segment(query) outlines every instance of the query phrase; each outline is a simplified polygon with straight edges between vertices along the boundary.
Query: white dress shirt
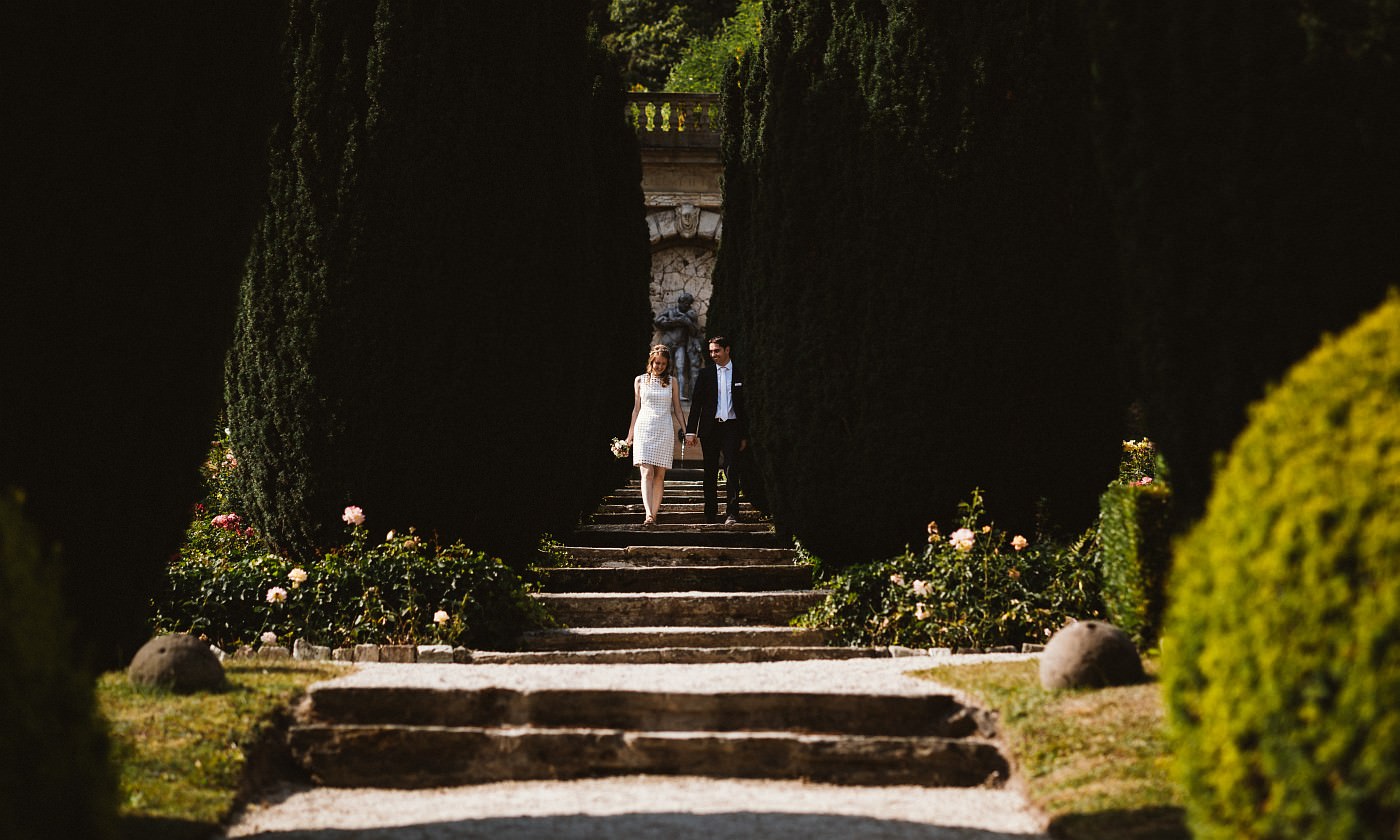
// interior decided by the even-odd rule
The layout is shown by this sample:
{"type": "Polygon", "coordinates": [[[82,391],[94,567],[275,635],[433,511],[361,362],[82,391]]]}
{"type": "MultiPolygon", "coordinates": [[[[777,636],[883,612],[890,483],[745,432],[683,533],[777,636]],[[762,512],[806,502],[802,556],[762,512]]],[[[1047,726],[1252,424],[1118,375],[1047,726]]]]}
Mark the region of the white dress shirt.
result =
{"type": "Polygon", "coordinates": [[[736,419],[732,403],[732,363],[716,367],[717,383],[717,399],[716,418],[727,421],[736,419]]]}

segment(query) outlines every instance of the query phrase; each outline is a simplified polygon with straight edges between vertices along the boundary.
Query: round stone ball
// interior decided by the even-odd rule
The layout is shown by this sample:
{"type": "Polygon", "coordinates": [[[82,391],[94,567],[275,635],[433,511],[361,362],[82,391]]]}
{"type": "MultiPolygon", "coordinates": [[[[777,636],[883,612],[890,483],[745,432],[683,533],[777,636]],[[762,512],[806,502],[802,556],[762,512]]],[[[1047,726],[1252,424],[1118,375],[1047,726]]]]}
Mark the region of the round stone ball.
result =
{"type": "Polygon", "coordinates": [[[182,693],[223,690],[227,685],[223,667],[207,642],[186,634],[172,634],[154,638],[141,647],[133,658],[128,670],[128,678],[134,685],[182,693]]]}
{"type": "Polygon", "coordinates": [[[1129,636],[1116,626],[1096,620],[1074,622],[1061,629],[1050,639],[1041,655],[1039,670],[1042,686],[1047,689],[1092,688],[1140,683],[1146,679],[1139,654],[1129,636]]]}

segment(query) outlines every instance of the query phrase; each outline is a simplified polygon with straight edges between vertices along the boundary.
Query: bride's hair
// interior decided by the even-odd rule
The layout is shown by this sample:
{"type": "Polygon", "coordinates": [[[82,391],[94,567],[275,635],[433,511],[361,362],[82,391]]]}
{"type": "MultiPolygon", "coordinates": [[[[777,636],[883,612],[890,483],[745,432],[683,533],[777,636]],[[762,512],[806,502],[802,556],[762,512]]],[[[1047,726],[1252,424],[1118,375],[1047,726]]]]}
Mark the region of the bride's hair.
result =
{"type": "Polygon", "coordinates": [[[669,386],[672,367],[672,354],[669,348],[663,344],[653,345],[649,353],[644,371],[646,375],[651,376],[652,360],[658,357],[665,359],[666,367],[659,377],[662,386],[669,386]]]}

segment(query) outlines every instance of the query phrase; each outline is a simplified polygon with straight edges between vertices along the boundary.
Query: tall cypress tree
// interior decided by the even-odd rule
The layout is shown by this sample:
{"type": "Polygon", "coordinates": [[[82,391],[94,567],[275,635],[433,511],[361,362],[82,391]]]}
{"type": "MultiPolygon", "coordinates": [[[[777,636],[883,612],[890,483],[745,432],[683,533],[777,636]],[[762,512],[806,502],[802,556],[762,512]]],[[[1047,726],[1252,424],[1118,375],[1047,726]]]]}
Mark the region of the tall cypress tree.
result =
{"type": "Polygon", "coordinates": [[[273,145],[269,203],[248,263],[227,390],[243,502],[254,523],[281,549],[304,555],[336,537],[341,508],[354,503],[385,529],[414,525],[518,558],[541,530],[569,525],[596,492],[606,464],[598,396],[620,387],[618,359],[644,342],[646,325],[624,304],[630,295],[644,300],[648,260],[635,140],[623,124],[619,85],[585,35],[587,4],[520,5],[296,0],[288,30],[289,107],[273,145]]]}
{"type": "Polygon", "coordinates": [[[1018,2],[791,0],[769,4],[760,51],[726,93],[726,240],[716,269],[715,322],[732,325],[749,368],[755,449],[776,518],[824,557],[853,558],[898,550],[931,516],[946,518],[973,487],[982,486],[1002,523],[1031,528],[1037,499],[1044,496],[1065,525],[1084,525],[1097,490],[1112,474],[1120,399],[1109,337],[1115,309],[1104,203],[1098,194],[1088,133],[1079,115],[1087,108],[1087,65],[1073,14],[1061,6],[1028,7],[1018,2]]]}
{"type": "Polygon", "coordinates": [[[1400,158],[1400,8],[1393,3],[1309,2],[1299,9],[1263,2],[1142,4],[1097,0],[1084,3],[1095,72],[1095,132],[1120,240],[1135,372],[1151,429],[1172,465],[1178,498],[1189,515],[1199,513],[1211,483],[1212,461],[1244,427],[1246,406],[1315,346],[1322,332],[1341,330],[1378,303],[1400,274],[1400,158]]]}

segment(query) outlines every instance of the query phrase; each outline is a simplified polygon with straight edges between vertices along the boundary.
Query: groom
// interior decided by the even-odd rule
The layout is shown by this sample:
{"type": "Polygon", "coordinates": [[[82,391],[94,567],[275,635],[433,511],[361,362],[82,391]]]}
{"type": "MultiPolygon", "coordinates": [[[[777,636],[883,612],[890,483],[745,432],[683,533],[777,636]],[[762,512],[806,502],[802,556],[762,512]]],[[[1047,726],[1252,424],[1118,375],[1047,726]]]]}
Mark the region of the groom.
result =
{"type": "Polygon", "coordinates": [[[721,454],[725,463],[727,496],[725,524],[738,523],[739,501],[739,478],[738,455],[747,445],[747,416],[745,408],[742,377],[735,369],[731,356],[729,339],[720,336],[710,338],[708,352],[712,363],[700,372],[694,387],[686,432],[687,444],[694,444],[697,432],[703,447],[705,508],[706,522],[718,522],[718,473],[721,454]]]}

